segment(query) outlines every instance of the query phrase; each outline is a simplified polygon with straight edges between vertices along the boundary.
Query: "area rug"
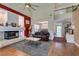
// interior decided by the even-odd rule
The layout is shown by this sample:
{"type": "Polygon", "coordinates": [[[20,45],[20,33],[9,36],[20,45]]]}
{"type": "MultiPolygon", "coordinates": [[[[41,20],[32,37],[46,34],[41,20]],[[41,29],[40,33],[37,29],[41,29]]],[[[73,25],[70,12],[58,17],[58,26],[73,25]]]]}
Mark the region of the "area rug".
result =
{"type": "Polygon", "coordinates": [[[31,54],[31,56],[48,56],[48,50],[50,46],[50,43],[48,42],[40,42],[40,41],[36,43],[37,42],[24,40],[22,41],[21,41],[11,45],[11,47],[15,48],[24,52],[31,54]]]}

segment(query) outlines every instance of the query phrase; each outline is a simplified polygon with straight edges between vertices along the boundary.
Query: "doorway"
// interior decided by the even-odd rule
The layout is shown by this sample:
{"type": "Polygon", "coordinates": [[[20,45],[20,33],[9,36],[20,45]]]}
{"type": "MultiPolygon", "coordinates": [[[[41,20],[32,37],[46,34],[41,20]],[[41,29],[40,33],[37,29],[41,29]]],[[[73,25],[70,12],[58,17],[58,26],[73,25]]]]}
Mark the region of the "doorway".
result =
{"type": "Polygon", "coordinates": [[[63,33],[62,29],[62,25],[56,25],[56,31],[55,36],[53,40],[53,41],[60,42],[66,42],[66,40],[64,36],[63,38],[62,31],[63,33]]]}
{"type": "Polygon", "coordinates": [[[61,25],[57,25],[56,28],[56,37],[62,37],[62,26],[61,25]]]}

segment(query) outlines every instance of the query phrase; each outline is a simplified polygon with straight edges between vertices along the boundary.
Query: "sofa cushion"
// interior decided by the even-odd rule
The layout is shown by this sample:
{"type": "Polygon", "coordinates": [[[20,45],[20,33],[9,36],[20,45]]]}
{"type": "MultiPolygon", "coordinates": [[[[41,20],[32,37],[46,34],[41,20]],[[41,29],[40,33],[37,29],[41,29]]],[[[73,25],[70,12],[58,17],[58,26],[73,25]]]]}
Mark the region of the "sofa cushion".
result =
{"type": "Polygon", "coordinates": [[[35,32],[35,35],[40,35],[40,32],[35,32]]]}

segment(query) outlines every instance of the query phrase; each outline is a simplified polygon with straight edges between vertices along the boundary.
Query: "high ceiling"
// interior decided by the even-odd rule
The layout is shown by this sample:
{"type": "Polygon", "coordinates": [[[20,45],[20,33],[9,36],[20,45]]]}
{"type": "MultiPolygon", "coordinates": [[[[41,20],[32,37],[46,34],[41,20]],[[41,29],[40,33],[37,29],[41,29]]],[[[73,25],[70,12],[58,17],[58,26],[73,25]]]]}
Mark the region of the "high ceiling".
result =
{"type": "Polygon", "coordinates": [[[46,19],[53,19],[54,18],[54,14],[56,19],[64,19],[64,18],[61,18],[65,16],[67,17],[70,15],[68,13],[66,13],[66,10],[60,10],[60,11],[53,11],[57,9],[60,9],[64,7],[64,8],[72,5],[75,5],[71,3],[31,3],[32,5],[38,5],[39,7],[34,7],[36,10],[33,10],[29,8],[25,8],[25,3],[7,3],[5,4],[5,3],[2,3],[7,6],[10,7],[22,13],[26,14],[27,15],[32,17],[32,19],[39,21],[38,20],[46,20],[46,19]],[[61,16],[63,16],[61,17],[61,16]],[[68,15],[67,15],[68,14],[68,15]],[[67,15],[67,16],[66,15],[67,15]]]}
{"type": "Polygon", "coordinates": [[[57,21],[61,21],[66,20],[70,21],[71,16],[72,18],[72,14],[73,13],[69,12],[67,14],[66,9],[62,10],[59,10],[57,9],[60,9],[65,8],[71,6],[76,4],[68,3],[58,3],[60,4],[56,3],[42,3],[40,4],[34,4],[39,6],[41,6],[37,8],[36,11],[33,11],[32,9],[32,15],[33,19],[38,21],[41,20],[39,21],[43,20],[41,21],[48,19],[46,20],[51,19],[55,19],[57,21]],[[53,11],[56,10],[58,10],[58,11],[53,11]]]}

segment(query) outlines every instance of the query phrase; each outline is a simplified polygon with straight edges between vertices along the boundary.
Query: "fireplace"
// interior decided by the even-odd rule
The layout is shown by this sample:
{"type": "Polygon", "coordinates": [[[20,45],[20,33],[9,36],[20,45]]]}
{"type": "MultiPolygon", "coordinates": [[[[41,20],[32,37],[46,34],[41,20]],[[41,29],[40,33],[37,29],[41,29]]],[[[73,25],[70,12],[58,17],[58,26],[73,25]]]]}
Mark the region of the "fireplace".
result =
{"type": "Polygon", "coordinates": [[[19,37],[19,31],[5,31],[4,34],[4,39],[8,39],[6,40],[17,38],[19,37]]]}

